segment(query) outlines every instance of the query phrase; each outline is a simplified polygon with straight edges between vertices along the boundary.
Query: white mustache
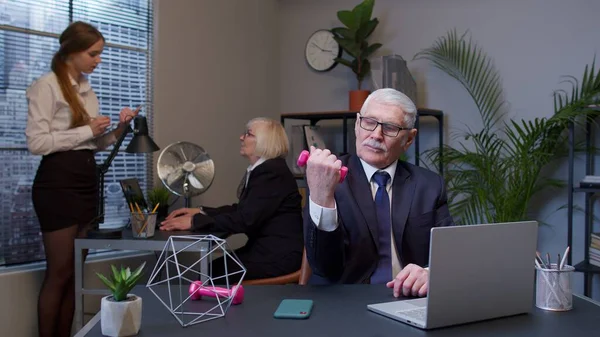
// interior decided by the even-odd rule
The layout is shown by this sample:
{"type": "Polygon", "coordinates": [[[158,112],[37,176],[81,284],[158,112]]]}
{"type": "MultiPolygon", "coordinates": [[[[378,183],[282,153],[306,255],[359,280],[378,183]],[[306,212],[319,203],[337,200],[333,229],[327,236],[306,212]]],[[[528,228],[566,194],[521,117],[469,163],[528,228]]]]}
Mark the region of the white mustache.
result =
{"type": "Polygon", "coordinates": [[[387,148],[384,143],[376,141],[376,140],[370,138],[366,138],[362,143],[363,146],[367,146],[387,152],[387,148]]]}

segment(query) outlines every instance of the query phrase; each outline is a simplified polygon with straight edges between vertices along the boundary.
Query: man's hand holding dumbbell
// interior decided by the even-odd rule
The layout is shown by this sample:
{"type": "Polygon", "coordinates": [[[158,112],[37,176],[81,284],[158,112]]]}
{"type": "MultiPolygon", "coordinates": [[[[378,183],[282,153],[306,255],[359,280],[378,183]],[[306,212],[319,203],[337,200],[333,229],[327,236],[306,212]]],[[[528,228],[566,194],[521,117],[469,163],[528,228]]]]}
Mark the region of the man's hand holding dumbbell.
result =
{"type": "Polygon", "coordinates": [[[330,208],[335,207],[334,195],[336,187],[340,183],[342,163],[336,156],[332,154],[330,150],[324,149],[318,149],[311,145],[310,154],[306,166],[306,174],[307,182],[310,192],[310,197],[313,202],[320,206],[330,208]]]}

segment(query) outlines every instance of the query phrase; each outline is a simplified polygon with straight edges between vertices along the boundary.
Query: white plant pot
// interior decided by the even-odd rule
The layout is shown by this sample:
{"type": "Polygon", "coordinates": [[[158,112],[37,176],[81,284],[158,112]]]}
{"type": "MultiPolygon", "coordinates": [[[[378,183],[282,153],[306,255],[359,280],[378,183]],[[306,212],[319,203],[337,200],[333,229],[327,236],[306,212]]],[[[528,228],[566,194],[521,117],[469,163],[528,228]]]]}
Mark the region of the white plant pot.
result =
{"type": "Polygon", "coordinates": [[[142,307],[142,298],[133,294],[128,294],[128,299],[124,301],[118,302],[114,302],[112,295],[103,297],[101,301],[101,329],[104,336],[116,337],[133,336],[138,334],[141,325],[142,307]]]}

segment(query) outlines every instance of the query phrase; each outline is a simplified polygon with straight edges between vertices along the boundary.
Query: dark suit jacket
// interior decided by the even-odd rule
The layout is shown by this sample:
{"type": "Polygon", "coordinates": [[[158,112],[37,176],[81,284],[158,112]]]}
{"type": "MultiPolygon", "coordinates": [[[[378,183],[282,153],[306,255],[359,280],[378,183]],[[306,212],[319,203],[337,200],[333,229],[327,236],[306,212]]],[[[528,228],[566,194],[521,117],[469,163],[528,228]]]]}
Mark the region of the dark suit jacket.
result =
{"type": "MultiPolygon", "coordinates": [[[[338,216],[338,226],[335,231],[327,232],[317,229],[308,212],[309,202],[305,202],[304,228],[307,257],[313,273],[312,283],[368,283],[377,266],[378,256],[378,232],[376,210],[370,186],[359,158],[354,155],[348,155],[340,158],[345,166],[349,168],[347,177],[336,189],[335,194],[338,216]]],[[[411,263],[423,266],[428,265],[429,253],[430,231],[432,227],[453,225],[453,221],[448,210],[444,181],[438,174],[399,160],[393,181],[392,204],[392,228],[398,256],[403,266],[411,263]]]]}
{"type": "Polygon", "coordinates": [[[283,158],[274,158],[266,161],[251,171],[247,186],[240,197],[239,203],[215,208],[203,207],[207,215],[196,214],[193,219],[193,229],[198,231],[205,230],[234,234],[243,233],[247,235],[248,241],[244,247],[236,251],[236,255],[248,269],[253,265],[264,271],[265,277],[283,275],[300,269],[303,250],[302,219],[301,198],[296,181],[283,158]]]}

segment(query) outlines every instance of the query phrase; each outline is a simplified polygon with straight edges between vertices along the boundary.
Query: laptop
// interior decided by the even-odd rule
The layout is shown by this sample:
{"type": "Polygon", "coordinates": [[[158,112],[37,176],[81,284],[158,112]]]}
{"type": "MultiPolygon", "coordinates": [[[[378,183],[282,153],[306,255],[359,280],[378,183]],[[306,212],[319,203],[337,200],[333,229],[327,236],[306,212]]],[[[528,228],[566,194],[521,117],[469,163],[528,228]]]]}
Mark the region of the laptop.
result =
{"type": "Polygon", "coordinates": [[[534,285],[534,263],[537,241],[538,225],[536,221],[442,227],[432,228],[430,235],[429,276],[429,289],[427,297],[373,304],[367,306],[368,310],[422,329],[430,329],[526,313],[533,309],[534,285]]]}

